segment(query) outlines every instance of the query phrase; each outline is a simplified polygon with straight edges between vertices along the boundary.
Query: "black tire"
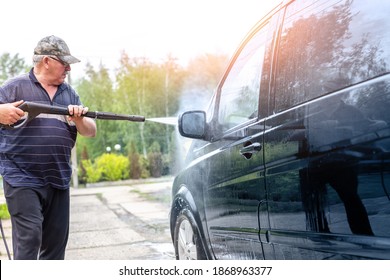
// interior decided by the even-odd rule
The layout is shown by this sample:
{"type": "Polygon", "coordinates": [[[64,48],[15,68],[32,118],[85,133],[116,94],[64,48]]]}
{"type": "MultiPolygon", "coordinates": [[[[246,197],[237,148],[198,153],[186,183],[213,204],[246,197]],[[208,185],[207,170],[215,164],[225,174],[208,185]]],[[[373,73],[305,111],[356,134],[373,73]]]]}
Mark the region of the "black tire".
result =
{"type": "Polygon", "coordinates": [[[174,243],[176,258],[178,260],[202,260],[206,259],[201,240],[199,234],[198,227],[192,214],[187,210],[185,210],[180,212],[176,221],[175,229],[174,234],[174,243]]]}

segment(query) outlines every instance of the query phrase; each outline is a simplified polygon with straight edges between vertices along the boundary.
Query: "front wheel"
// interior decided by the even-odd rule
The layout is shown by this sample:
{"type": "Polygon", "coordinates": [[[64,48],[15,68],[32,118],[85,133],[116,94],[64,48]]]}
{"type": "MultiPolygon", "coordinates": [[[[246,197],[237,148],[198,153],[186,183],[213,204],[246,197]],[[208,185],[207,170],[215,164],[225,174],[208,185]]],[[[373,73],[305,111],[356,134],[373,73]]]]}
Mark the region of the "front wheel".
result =
{"type": "Polygon", "coordinates": [[[175,249],[176,259],[181,260],[198,260],[205,259],[205,255],[198,232],[198,228],[191,214],[186,212],[181,212],[178,217],[176,223],[174,235],[174,245],[175,249]]]}

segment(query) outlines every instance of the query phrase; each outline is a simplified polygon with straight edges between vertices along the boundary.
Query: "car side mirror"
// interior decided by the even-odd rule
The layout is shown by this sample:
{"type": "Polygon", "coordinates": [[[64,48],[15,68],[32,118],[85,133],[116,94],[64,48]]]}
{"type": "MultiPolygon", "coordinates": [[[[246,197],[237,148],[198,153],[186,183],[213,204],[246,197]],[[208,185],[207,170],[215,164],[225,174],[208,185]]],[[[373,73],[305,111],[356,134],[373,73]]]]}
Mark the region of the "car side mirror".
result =
{"type": "Polygon", "coordinates": [[[196,139],[205,139],[206,137],[206,113],[203,111],[187,111],[180,115],[178,121],[178,127],[180,134],[184,137],[186,137],[196,139]]]}

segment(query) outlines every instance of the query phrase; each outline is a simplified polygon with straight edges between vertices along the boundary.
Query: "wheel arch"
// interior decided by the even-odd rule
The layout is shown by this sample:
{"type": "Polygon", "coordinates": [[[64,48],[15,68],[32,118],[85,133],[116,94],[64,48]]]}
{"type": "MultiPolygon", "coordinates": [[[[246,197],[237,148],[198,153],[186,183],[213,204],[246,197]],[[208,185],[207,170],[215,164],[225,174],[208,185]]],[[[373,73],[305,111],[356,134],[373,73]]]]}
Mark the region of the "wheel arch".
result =
{"type": "Polygon", "coordinates": [[[203,208],[199,208],[192,193],[186,185],[181,185],[175,195],[172,201],[170,216],[170,229],[172,241],[174,244],[174,236],[175,228],[178,217],[183,210],[188,211],[194,220],[196,227],[197,234],[201,237],[200,239],[203,250],[205,252],[207,259],[214,259],[210,251],[206,240],[208,236],[204,229],[201,217],[199,211],[203,211],[203,208]]]}

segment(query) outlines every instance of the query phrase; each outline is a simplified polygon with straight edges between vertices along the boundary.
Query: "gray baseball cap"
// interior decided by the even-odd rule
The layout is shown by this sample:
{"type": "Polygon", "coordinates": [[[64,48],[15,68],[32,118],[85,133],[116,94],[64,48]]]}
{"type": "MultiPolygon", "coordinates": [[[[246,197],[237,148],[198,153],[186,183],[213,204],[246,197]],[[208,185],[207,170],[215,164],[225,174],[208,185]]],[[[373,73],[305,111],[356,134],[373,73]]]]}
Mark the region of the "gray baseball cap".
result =
{"type": "Polygon", "coordinates": [[[69,64],[80,62],[81,61],[70,54],[70,51],[65,41],[60,38],[53,35],[45,37],[44,38],[40,40],[34,50],[34,55],[50,55],[58,57],[61,60],[69,64]]]}

